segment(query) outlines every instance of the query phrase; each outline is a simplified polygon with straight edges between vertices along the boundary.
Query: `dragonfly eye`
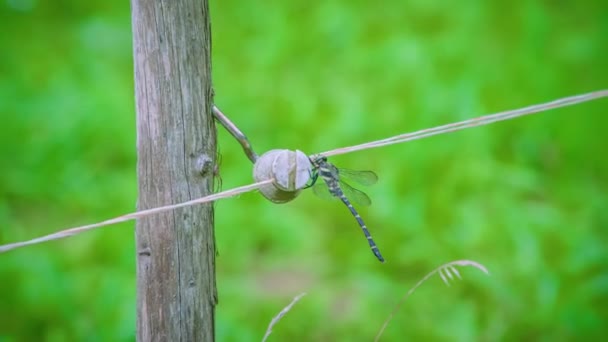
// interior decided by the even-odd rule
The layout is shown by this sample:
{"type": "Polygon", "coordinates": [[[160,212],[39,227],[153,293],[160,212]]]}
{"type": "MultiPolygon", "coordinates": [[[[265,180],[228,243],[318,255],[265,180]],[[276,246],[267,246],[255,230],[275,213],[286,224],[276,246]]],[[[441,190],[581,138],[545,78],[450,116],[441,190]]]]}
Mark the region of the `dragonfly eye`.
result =
{"type": "Polygon", "coordinates": [[[327,157],[320,155],[312,155],[309,159],[311,163],[313,166],[318,168],[319,167],[321,163],[327,162],[327,157]]]}

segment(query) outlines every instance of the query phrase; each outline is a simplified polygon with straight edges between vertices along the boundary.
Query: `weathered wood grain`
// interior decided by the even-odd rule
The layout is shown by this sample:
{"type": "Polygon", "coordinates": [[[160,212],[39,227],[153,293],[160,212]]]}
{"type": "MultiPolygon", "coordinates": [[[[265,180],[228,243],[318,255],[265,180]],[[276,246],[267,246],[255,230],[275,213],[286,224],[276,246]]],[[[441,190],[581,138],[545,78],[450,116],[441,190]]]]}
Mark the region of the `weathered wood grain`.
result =
{"type": "MultiPolygon", "coordinates": [[[[216,156],[216,134],[212,113],[212,93],[210,63],[210,24],[207,0],[183,0],[161,1],[131,0],[137,121],[138,179],[138,210],[185,201],[212,193],[216,156]]],[[[136,225],[137,269],[137,340],[142,341],[214,341],[214,311],[217,300],[215,277],[215,250],[213,206],[209,204],[180,209],[138,220],[136,225]]]]}

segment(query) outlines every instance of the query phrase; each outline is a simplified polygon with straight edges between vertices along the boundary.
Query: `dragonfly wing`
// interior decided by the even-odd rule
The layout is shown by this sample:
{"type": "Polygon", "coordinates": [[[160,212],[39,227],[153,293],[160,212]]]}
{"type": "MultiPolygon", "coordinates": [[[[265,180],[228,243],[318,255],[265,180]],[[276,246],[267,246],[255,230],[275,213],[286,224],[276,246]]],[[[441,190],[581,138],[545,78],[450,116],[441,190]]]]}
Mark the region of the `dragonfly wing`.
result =
{"type": "Polygon", "coordinates": [[[339,174],[340,178],[344,178],[352,181],[359,184],[364,185],[372,185],[378,182],[378,176],[372,171],[361,171],[355,170],[345,169],[339,168],[339,174]]]}
{"type": "Polygon", "coordinates": [[[319,197],[324,199],[331,200],[337,198],[332,195],[324,181],[318,180],[317,181],[312,187],[313,193],[319,197]]]}
{"type": "Polygon", "coordinates": [[[352,202],[363,206],[367,206],[371,205],[371,200],[368,195],[361,191],[354,188],[341,180],[340,186],[345,196],[352,202]]]}

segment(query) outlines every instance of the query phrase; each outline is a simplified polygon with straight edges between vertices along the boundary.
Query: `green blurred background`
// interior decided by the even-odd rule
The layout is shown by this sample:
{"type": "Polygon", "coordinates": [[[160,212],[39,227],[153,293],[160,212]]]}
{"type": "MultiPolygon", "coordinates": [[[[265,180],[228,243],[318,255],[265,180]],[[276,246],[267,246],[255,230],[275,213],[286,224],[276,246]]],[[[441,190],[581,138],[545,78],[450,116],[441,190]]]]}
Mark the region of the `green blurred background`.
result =
{"type": "MultiPolygon", "coordinates": [[[[473,268],[460,269],[464,279],[447,287],[435,276],[405,303],[385,332],[385,341],[597,340],[608,333],[608,216],[607,99],[537,115],[415,142],[332,158],[339,167],[376,170],[380,183],[365,190],[375,203],[360,210],[388,263],[380,265],[371,254],[354,220],[340,203],[320,200],[307,191],[290,204],[274,205],[253,192],[216,204],[217,270],[220,301],[217,310],[217,336],[219,341],[259,341],[270,319],[299,292],[309,293],[274,329],[271,341],[370,341],[398,299],[424,275],[442,263],[466,257],[489,267],[490,278],[473,268]]],[[[217,104],[249,137],[259,153],[274,148],[296,148],[313,153],[607,87],[608,74],[608,4],[602,1],[504,2],[464,1],[455,5],[430,1],[329,1],[312,5],[307,1],[245,1],[211,2],[213,41],[213,75],[217,104]]],[[[0,115],[0,243],[21,241],[71,226],[97,221],[134,210],[136,199],[136,163],[130,11],[128,2],[5,0],[0,5],[0,115]]],[[[0,255],[0,341],[131,341],[135,335],[135,261],[133,222],[0,255]]],[[[222,189],[251,183],[251,166],[234,140],[219,127],[222,189]]]]}

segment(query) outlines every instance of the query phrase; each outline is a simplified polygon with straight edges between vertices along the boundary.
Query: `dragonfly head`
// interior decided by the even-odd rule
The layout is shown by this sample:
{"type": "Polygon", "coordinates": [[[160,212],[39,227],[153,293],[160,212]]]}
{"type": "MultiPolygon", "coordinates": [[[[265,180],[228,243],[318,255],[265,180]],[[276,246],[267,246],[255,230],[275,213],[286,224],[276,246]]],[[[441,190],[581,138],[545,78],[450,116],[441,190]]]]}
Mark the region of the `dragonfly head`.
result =
{"type": "Polygon", "coordinates": [[[313,155],[309,158],[312,164],[315,168],[317,168],[323,163],[327,162],[327,157],[324,156],[319,154],[315,154],[317,155],[313,155]]]}
{"type": "Polygon", "coordinates": [[[317,154],[309,157],[309,159],[312,165],[312,169],[310,171],[310,180],[306,187],[304,188],[312,187],[316,182],[319,176],[319,169],[323,164],[327,163],[327,157],[324,156],[319,154],[317,154]]]}

